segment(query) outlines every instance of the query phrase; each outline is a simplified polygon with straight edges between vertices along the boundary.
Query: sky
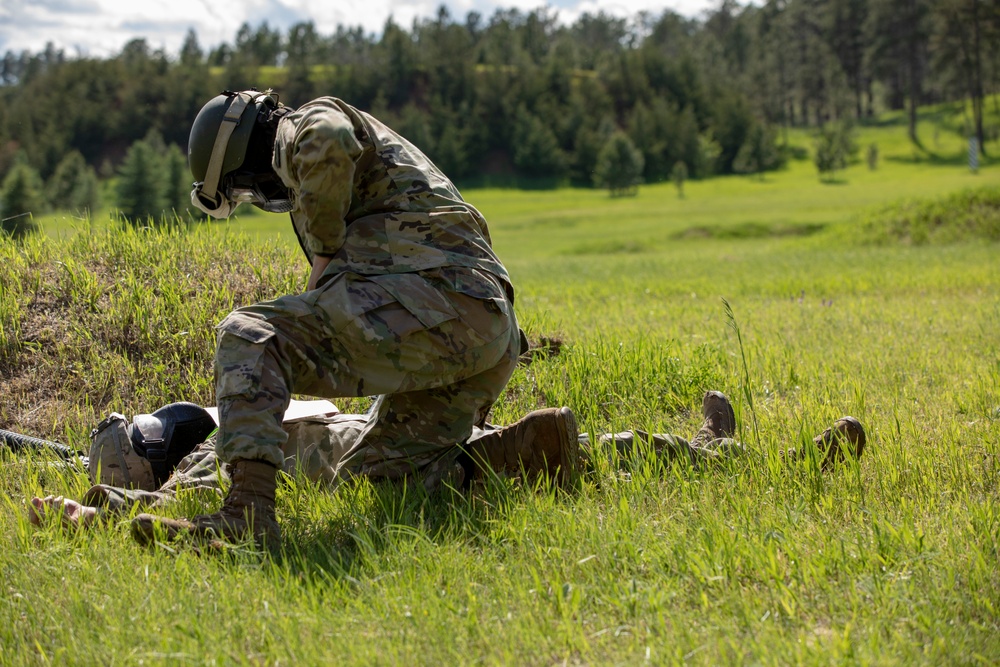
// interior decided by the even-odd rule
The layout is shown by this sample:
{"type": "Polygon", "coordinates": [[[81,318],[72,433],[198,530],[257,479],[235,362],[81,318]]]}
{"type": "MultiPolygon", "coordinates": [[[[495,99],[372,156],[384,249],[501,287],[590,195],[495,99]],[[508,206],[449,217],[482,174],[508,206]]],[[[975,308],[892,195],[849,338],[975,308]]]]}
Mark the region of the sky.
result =
{"type": "Polygon", "coordinates": [[[692,17],[717,4],[719,0],[548,0],[436,0],[0,0],[0,53],[25,50],[40,52],[49,41],[70,56],[84,55],[102,57],[114,55],[131,39],[144,36],[152,49],[162,48],[171,56],[178,52],[188,29],[194,28],[202,48],[207,49],[222,42],[232,43],[240,25],[246,21],[255,27],[266,20],[272,28],[286,29],[299,21],[312,20],[321,35],[332,34],[338,25],[361,26],[369,33],[379,33],[390,15],[400,25],[408,28],[415,19],[432,18],[443,3],[455,20],[463,20],[469,11],[477,11],[487,18],[498,8],[513,8],[528,11],[547,5],[556,11],[561,22],[570,23],[584,12],[601,12],[629,18],[644,10],[657,15],[666,9],[692,17]]]}

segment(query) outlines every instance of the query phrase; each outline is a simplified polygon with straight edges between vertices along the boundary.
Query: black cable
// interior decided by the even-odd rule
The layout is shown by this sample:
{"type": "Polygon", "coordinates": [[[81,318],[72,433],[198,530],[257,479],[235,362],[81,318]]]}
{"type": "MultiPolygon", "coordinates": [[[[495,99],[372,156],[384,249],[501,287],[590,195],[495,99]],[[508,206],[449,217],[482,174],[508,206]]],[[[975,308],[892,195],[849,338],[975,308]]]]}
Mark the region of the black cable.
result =
{"type": "Polygon", "coordinates": [[[55,453],[62,458],[67,460],[81,458],[83,454],[65,445],[0,429],[0,443],[15,452],[30,450],[42,451],[47,450],[55,453]]]}

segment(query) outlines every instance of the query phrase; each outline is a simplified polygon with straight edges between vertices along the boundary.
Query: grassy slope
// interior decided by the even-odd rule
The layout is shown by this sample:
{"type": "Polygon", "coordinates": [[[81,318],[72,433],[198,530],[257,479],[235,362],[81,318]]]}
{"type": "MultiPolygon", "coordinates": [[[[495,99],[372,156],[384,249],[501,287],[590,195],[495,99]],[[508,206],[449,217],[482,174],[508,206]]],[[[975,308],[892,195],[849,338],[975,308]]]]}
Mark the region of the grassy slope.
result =
{"type": "MultiPolygon", "coordinates": [[[[490,217],[496,245],[519,285],[519,313],[531,336],[560,335],[568,342],[560,355],[519,370],[494,417],[504,423],[537,405],[571,404],[591,432],[641,426],[687,433],[695,427],[699,392],[714,386],[736,399],[744,437],[759,456],[705,472],[663,468],[645,458],[626,464],[630,477],[605,464],[571,496],[532,493],[498,484],[474,496],[426,499],[415,491],[357,485],[330,495],[296,481],[280,496],[285,552],[272,559],[241,551],[221,560],[133,546],[123,525],[80,536],[27,526],[20,506],[26,496],[46,490],[79,495],[87,482],[22,460],[10,463],[0,478],[6,513],[0,520],[2,663],[330,662],[642,663],[994,663],[999,659],[1000,425],[1000,276],[996,244],[970,242],[939,246],[859,246],[850,231],[864,207],[903,197],[936,195],[998,181],[996,166],[974,175],[944,159],[914,163],[897,125],[865,131],[880,142],[883,168],[851,167],[838,185],[820,185],[810,164],[797,163],[761,183],[741,177],[689,184],[683,201],[667,186],[644,187],[637,198],[613,200],[591,191],[465,193],[490,217]],[[868,425],[871,447],[860,463],[823,476],[809,462],[785,470],[774,454],[846,412],[868,425]],[[741,351],[719,297],[731,301],[744,345],[741,351]]],[[[107,291],[153,301],[138,318],[118,320],[127,300],[62,332],[55,326],[31,348],[45,374],[78,373],[52,389],[55,403],[32,417],[28,396],[3,405],[11,424],[42,424],[79,445],[88,422],[107,408],[86,391],[92,367],[110,365],[128,377],[101,394],[113,410],[148,409],[165,387],[207,392],[209,331],[187,344],[175,334],[222,315],[229,304],[293,286],[296,278],[279,264],[295,253],[229,239],[221,248],[211,232],[167,241],[178,250],[155,271],[140,268],[159,262],[140,235],[113,245],[96,231],[65,246],[41,242],[20,267],[5,259],[4,277],[38,275],[35,300],[57,310],[61,293],[96,294],[84,266],[107,291]],[[136,358],[115,345],[109,319],[135,327],[154,320],[146,346],[171,351],[160,359],[136,358]],[[190,283],[166,290],[156,285],[186,261],[190,283]],[[239,272],[240,290],[216,297],[227,271],[239,272]],[[118,254],[102,273],[94,253],[118,254]],[[172,379],[188,358],[199,372],[172,379]],[[256,272],[238,266],[248,256],[256,272]]],[[[249,215],[242,224],[249,229],[287,223],[249,215]]],[[[189,498],[178,512],[203,508],[198,498],[189,498]]]]}

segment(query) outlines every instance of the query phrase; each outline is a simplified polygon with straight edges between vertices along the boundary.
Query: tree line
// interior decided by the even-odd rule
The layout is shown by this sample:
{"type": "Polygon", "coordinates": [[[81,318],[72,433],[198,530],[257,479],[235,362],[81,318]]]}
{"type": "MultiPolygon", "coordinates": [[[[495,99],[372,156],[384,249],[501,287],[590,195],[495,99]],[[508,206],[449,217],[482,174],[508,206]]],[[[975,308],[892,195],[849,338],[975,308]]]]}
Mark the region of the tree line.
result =
{"type": "Polygon", "coordinates": [[[241,26],[232,41],[205,50],[191,31],[177,54],[152,49],[144,39],[131,40],[114,58],[71,57],[51,44],[41,53],[5,53],[0,71],[0,178],[16,169],[34,171],[41,182],[49,184],[71,154],[103,179],[120,173],[134,143],[155,135],[149,146],[163,148],[157,158],[169,164],[166,147],[185,148],[190,122],[203,103],[223,89],[273,88],[293,107],[319,95],[335,95],[380,117],[423,149],[444,171],[460,182],[491,181],[592,184],[611,168],[599,164],[601,154],[636,158],[635,183],[765,170],[781,164],[782,129],[864,121],[883,109],[907,109],[911,139],[919,144],[915,111],[920,104],[956,99],[972,99],[971,133],[984,145],[983,103],[1000,85],[1000,0],[768,0],[758,7],[724,0],[697,20],[668,11],[621,18],[602,13],[584,14],[570,24],[560,23],[554,9],[498,10],[488,18],[474,11],[456,19],[444,8],[406,28],[389,19],[380,34],[367,34],[359,27],[340,26],[331,34],[320,34],[311,21],[281,31],[266,24],[241,26]]]}

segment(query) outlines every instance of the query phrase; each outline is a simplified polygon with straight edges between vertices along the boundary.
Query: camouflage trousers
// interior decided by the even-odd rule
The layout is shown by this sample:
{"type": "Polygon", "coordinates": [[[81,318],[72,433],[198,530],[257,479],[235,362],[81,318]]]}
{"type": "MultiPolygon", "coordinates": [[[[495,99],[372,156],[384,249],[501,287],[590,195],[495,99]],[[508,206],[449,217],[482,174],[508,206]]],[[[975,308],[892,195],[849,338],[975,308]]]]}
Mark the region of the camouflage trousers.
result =
{"type": "MultiPolygon", "coordinates": [[[[746,446],[733,438],[719,438],[704,442],[694,442],[679,435],[660,433],[651,434],[640,430],[601,435],[598,440],[603,444],[613,443],[619,457],[623,459],[631,458],[640,451],[644,442],[658,457],[668,460],[685,460],[695,465],[720,458],[734,458],[746,453],[746,446]]],[[[580,435],[581,453],[587,458],[589,450],[589,439],[585,433],[580,435]]]]}
{"type": "Polygon", "coordinates": [[[234,310],[220,325],[216,358],[216,396],[219,409],[218,455],[223,461],[262,460],[281,467],[287,434],[281,420],[293,393],[325,398],[380,396],[339,465],[375,478],[397,478],[417,473],[429,486],[456,473],[459,449],[485,417],[513,373],[520,350],[519,331],[510,298],[499,278],[473,268],[447,267],[423,272],[369,276],[347,273],[335,275],[318,289],[234,310]]]}

